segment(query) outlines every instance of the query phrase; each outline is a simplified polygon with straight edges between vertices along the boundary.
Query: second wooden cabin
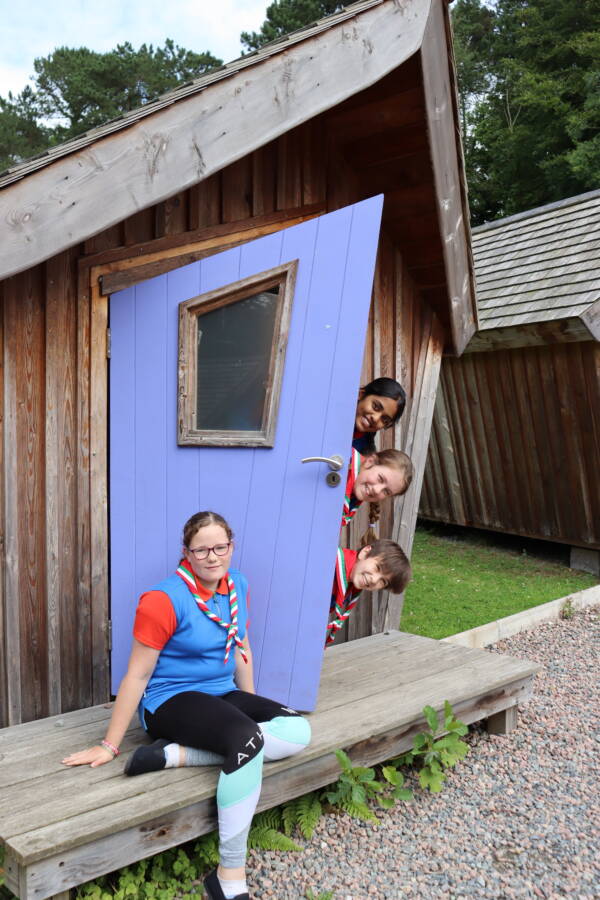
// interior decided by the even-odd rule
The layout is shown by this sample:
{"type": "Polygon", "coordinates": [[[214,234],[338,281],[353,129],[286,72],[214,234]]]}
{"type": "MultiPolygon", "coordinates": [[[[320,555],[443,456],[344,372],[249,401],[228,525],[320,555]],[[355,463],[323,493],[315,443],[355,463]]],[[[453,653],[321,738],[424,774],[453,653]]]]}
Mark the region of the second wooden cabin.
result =
{"type": "Polygon", "coordinates": [[[443,363],[419,514],[428,519],[559,542],[572,546],[572,561],[600,574],[600,492],[597,485],[600,468],[600,273],[598,250],[600,239],[600,190],[564,200],[474,229],[473,238],[480,326],[461,360],[447,359],[443,363]]]}

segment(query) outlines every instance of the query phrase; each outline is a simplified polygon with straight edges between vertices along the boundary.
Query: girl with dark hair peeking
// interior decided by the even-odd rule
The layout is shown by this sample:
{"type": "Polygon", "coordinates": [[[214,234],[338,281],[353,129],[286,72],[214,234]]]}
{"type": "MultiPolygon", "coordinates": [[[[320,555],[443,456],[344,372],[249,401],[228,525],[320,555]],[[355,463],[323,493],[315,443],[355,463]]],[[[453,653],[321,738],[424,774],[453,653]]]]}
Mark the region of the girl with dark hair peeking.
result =
{"type": "Polygon", "coordinates": [[[183,532],[183,557],[175,573],[141,596],[136,613],[132,650],[127,672],[121,683],[106,735],[98,745],[64,758],[63,763],[70,766],[89,764],[92,768],[109,762],[119,754],[119,747],[137,707],[142,724],[155,742],[138,747],[126,763],[125,774],[131,776],[170,767],[219,764],[221,769],[217,790],[220,865],[204,879],[207,896],[213,900],[249,900],[245,877],[247,837],[261,788],[263,762],[298,754],[310,741],[310,723],[292,709],[255,694],[251,652],[246,628],[248,588],[245,576],[229,567],[233,551],[233,534],[227,522],[215,512],[200,512],[188,519],[183,532]]]}
{"type": "Polygon", "coordinates": [[[377,431],[391,427],[401,418],[406,402],[406,395],[404,390],[398,382],[388,377],[380,377],[360,388],[355,419],[355,427],[352,447],[364,456],[375,451],[374,435],[377,431]]]}

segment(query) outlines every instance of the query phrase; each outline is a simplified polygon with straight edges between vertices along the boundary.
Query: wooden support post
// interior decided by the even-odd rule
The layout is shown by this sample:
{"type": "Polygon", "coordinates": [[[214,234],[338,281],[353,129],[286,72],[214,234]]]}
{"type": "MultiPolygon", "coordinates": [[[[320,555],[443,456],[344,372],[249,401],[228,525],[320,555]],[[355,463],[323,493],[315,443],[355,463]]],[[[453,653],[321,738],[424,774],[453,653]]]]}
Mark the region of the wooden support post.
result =
{"type": "Polygon", "coordinates": [[[488,717],[486,727],[489,734],[506,734],[511,732],[516,729],[518,722],[518,705],[513,705],[488,717]]]}
{"type": "Polygon", "coordinates": [[[592,574],[596,576],[600,576],[600,551],[592,549],[577,547],[571,547],[570,554],[570,568],[592,574]]]}

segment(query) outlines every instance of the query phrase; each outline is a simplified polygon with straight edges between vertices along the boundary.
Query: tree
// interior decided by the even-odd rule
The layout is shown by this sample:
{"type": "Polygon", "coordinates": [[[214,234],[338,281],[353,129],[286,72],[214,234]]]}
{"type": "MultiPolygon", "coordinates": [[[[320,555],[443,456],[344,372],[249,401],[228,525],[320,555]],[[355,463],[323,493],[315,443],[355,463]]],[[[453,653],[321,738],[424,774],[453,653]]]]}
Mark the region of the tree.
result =
{"type": "Polygon", "coordinates": [[[115,118],[156,98],[167,91],[223,64],[209,52],[196,53],[177,46],[168,38],[163,48],[144,44],[136,51],[130,43],[125,43],[106,53],[100,53],[84,48],[58,48],[48,56],[34,60],[34,88],[28,87],[18,96],[0,100],[0,169],[115,118]]]}
{"type": "Polygon", "coordinates": [[[494,4],[471,0],[457,0],[453,14],[462,124],[472,216],[475,224],[564,198],[600,186],[600,5],[594,0],[498,0],[494,4]]]}
{"type": "Polygon", "coordinates": [[[305,26],[319,19],[343,9],[345,4],[331,0],[274,0],[266,9],[266,18],[258,32],[242,32],[240,39],[243,46],[248,50],[258,49],[267,43],[273,40],[305,26]]]}
{"type": "Polygon", "coordinates": [[[48,147],[50,139],[50,130],[40,123],[35,95],[30,87],[26,87],[21,94],[15,98],[10,91],[7,99],[0,98],[0,170],[24,159],[32,157],[44,151],[48,147]]]}

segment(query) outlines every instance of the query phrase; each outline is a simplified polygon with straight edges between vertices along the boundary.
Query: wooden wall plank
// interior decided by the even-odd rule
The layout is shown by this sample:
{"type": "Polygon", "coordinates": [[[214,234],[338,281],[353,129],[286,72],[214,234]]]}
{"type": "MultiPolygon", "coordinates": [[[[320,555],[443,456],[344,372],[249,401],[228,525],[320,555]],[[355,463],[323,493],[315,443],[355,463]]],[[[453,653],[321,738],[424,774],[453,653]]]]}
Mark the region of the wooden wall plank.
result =
{"type": "Polygon", "coordinates": [[[60,672],[61,650],[60,565],[59,561],[60,547],[59,518],[59,416],[58,407],[60,400],[58,384],[64,358],[60,350],[60,342],[65,340],[63,329],[63,317],[67,307],[61,305],[61,291],[63,280],[68,281],[68,273],[64,272],[64,255],[51,259],[46,266],[46,330],[45,353],[46,399],[46,425],[45,434],[46,456],[45,462],[46,492],[45,501],[46,523],[47,620],[47,649],[49,678],[48,715],[56,715],[61,709],[61,683],[60,672]]]}
{"type": "Polygon", "coordinates": [[[155,214],[155,233],[157,237],[173,234],[177,234],[188,230],[188,196],[189,192],[183,191],[154,206],[155,214]]]}
{"type": "Polygon", "coordinates": [[[586,344],[581,346],[581,363],[586,392],[585,423],[585,464],[588,482],[592,486],[591,495],[593,510],[593,518],[596,525],[595,543],[600,541],[600,491],[593,489],[594,483],[597,487],[598,477],[598,460],[600,460],[600,418],[598,414],[600,407],[600,344],[586,344]]]}
{"type": "MultiPolygon", "coordinates": [[[[513,434],[514,430],[508,420],[503,399],[503,386],[507,379],[504,373],[508,365],[504,358],[498,358],[498,365],[501,366],[500,375],[491,357],[484,355],[480,364],[482,368],[482,376],[485,380],[488,390],[488,400],[490,413],[487,419],[487,428],[492,429],[488,440],[493,441],[495,435],[498,445],[498,478],[500,482],[500,491],[504,499],[500,503],[503,512],[511,512],[521,517],[520,486],[514,475],[516,463],[519,457],[513,451],[513,434]]],[[[455,422],[455,432],[459,425],[455,422]]]]}
{"type": "Polygon", "coordinates": [[[46,715],[48,682],[47,661],[47,632],[44,485],[45,477],[45,382],[43,368],[37,362],[44,359],[45,315],[45,294],[43,286],[43,266],[25,272],[17,279],[11,326],[14,331],[15,341],[11,348],[15,379],[11,386],[14,391],[15,415],[15,442],[10,452],[17,456],[13,470],[16,476],[15,523],[17,530],[15,565],[18,569],[12,587],[18,589],[7,598],[10,604],[17,603],[19,607],[21,685],[21,716],[24,721],[46,715]]]}
{"type": "Polygon", "coordinates": [[[252,216],[252,158],[247,156],[228,167],[222,173],[222,222],[235,222],[248,219],[252,216]]]}
{"type": "Polygon", "coordinates": [[[221,173],[219,172],[191,187],[189,191],[189,227],[191,231],[202,229],[208,226],[213,226],[221,223],[221,173]]]}
{"type": "Polygon", "coordinates": [[[271,213],[276,209],[276,190],[277,156],[278,142],[271,143],[255,151],[252,155],[252,215],[256,216],[271,213]]]}
{"type": "Polygon", "coordinates": [[[329,153],[327,142],[325,123],[323,116],[319,116],[302,126],[299,137],[302,147],[302,204],[324,203],[326,198],[326,168],[323,164],[329,153]]]}
{"type": "Polygon", "coordinates": [[[4,391],[3,404],[4,410],[3,445],[4,471],[4,558],[5,562],[4,577],[4,623],[6,647],[10,649],[5,658],[7,707],[4,717],[6,724],[15,724],[21,721],[22,707],[21,654],[21,613],[19,599],[19,506],[18,485],[17,394],[17,353],[18,335],[14,325],[19,299],[19,279],[14,278],[4,284],[4,324],[3,333],[4,391]]]}
{"type": "Polygon", "coordinates": [[[156,215],[153,207],[141,210],[123,221],[123,241],[126,246],[134,245],[140,243],[154,240],[156,236],[155,225],[156,215]]]}
{"type": "MultiPolygon", "coordinates": [[[[419,366],[420,383],[419,402],[411,411],[410,429],[407,444],[404,448],[413,461],[415,471],[413,480],[407,494],[394,500],[394,524],[392,538],[397,541],[410,558],[412,547],[429,440],[443,350],[446,335],[444,330],[434,314],[429,313],[429,326],[423,329],[422,362],[419,366]]],[[[397,628],[400,620],[403,602],[403,595],[390,595],[383,628],[397,628]]]]}
{"type": "Polygon", "coordinates": [[[124,231],[122,222],[118,222],[101,232],[87,239],[84,243],[84,254],[93,254],[112,249],[122,245],[124,241],[124,231]]]}
{"type": "Polygon", "coordinates": [[[77,424],[76,420],[77,370],[77,335],[76,252],[68,251],[46,263],[46,349],[45,366],[46,388],[46,536],[48,632],[49,714],[79,707],[77,680],[72,674],[82,663],[78,660],[80,621],[78,597],[77,546],[77,424]]]}
{"type": "Polygon", "coordinates": [[[281,136],[277,142],[277,185],[276,196],[277,210],[302,205],[302,176],[301,147],[299,136],[295,131],[281,136]]]}
{"type": "Polygon", "coordinates": [[[92,680],[93,703],[104,702],[109,696],[108,671],[106,664],[100,664],[108,652],[108,539],[108,455],[106,417],[108,406],[107,334],[108,320],[108,300],[101,295],[96,271],[91,269],[91,281],[90,340],[92,351],[90,362],[90,548],[91,552],[90,585],[90,626],[93,667],[92,680]]]}
{"type": "Polygon", "coordinates": [[[79,706],[87,706],[94,702],[93,673],[107,666],[107,656],[104,651],[100,657],[94,657],[91,639],[91,553],[90,530],[91,503],[90,490],[90,358],[91,354],[90,337],[90,274],[88,268],[80,267],[78,271],[77,296],[76,419],[77,525],[76,558],[76,570],[78,575],[77,600],[79,615],[79,626],[77,638],[77,667],[75,676],[77,684],[75,692],[78,696],[79,706]]]}

